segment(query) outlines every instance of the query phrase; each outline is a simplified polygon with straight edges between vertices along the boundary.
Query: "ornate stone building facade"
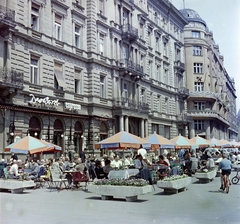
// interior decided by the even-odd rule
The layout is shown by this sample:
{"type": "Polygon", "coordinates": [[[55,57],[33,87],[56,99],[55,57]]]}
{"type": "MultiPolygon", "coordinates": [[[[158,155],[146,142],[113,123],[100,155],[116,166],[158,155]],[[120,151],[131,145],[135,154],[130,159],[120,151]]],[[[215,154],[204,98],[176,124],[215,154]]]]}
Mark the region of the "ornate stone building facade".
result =
{"type": "Polygon", "coordinates": [[[24,1],[0,0],[0,45],[1,49],[0,62],[1,69],[0,82],[0,149],[1,153],[6,145],[28,134],[61,145],[64,151],[74,146],[77,152],[81,151],[84,146],[92,153],[94,143],[111,135],[121,130],[125,130],[140,136],[145,137],[155,131],[168,138],[174,137],[179,133],[187,135],[186,99],[189,95],[185,86],[184,67],[183,28],[188,22],[182,15],[169,1],[161,0],[32,0],[24,1]]]}
{"type": "Polygon", "coordinates": [[[184,27],[184,38],[186,65],[186,72],[187,87],[189,90],[189,96],[187,100],[187,115],[193,118],[189,127],[190,137],[198,135],[208,139],[214,137],[218,139],[224,139],[229,140],[236,139],[237,141],[238,129],[236,123],[236,92],[234,80],[228,74],[224,67],[224,59],[219,50],[219,46],[215,43],[212,32],[208,30],[207,24],[194,10],[188,9],[184,9],[180,11],[190,23],[184,27]]]}

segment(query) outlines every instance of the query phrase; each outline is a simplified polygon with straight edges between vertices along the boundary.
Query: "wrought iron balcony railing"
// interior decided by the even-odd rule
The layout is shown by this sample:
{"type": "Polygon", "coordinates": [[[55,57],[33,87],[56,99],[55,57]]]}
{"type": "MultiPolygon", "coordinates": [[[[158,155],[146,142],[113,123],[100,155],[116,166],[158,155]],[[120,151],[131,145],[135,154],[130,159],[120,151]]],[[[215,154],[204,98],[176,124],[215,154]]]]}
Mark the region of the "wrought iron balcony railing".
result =
{"type": "Polygon", "coordinates": [[[138,64],[133,62],[133,61],[126,59],[124,59],[120,62],[122,62],[123,67],[129,70],[129,71],[141,73],[143,74],[143,66],[142,66],[138,64]]]}
{"type": "Polygon", "coordinates": [[[138,37],[138,29],[134,27],[130,24],[124,24],[122,27],[122,37],[124,38],[128,38],[130,40],[136,40],[138,37]]]}
{"type": "Polygon", "coordinates": [[[0,87],[5,87],[7,86],[12,87],[23,88],[23,83],[24,79],[23,78],[23,74],[22,72],[18,72],[14,70],[9,70],[3,67],[0,67],[0,87]]]}
{"type": "Polygon", "coordinates": [[[131,110],[139,110],[148,112],[149,110],[149,106],[148,104],[137,100],[125,98],[124,97],[120,97],[118,98],[114,98],[113,102],[113,106],[116,107],[127,108],[131,110]]]}
{"type": "Polygon", "coordinates": [[[0,22],[3,20],[7,20],[13,22],[15,21],[15,11],[12,10],[5,7],[1,5],[0,6],[0,22]]]}

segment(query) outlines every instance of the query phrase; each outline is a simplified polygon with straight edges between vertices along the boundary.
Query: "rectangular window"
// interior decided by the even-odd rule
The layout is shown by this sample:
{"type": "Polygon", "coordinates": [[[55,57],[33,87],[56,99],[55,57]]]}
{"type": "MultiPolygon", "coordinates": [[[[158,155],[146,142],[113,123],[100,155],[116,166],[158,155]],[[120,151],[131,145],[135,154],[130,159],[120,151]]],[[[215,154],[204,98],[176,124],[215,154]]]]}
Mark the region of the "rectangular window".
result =
{"type": "Polygon", "coordinates": [[[144,27],[142,23],[140,23],[139,28],[140,39],[144,39],[144,27]]]}
{"type": "Polygon", "coordinates": [[[169,112],[169,102],[167,97],[165,100],[165,113],[168,114],[169,112]]]}
{"type": "Polygon", "coordinates": [[[155,50],[159,52],[160,52],[160,40],[159,42],[160,38],[158,37],[156,37],[156,45],[155,50]]]}
{"type": "Polygon", "coordinates": [[[54,88],[59,90],[63,90],[63,87],[64,89],[66,85],[65,80],[63,76],[63,68],[62,64],[56,63],[54,63],[54,88]]]}
{"type": "Polygon", "coordinates": [[[99,52],[102,56],[104,53],[104,35],[103,34],[99,34],[99,52]]]}
{"type": "Polygon", "coordinates": [[[195,130],[205,130],[204,127],[204,120],[194,120],[194,126],[195,130]]]}
{"type": "Polygon", "coordinates": [[[203,64],[201,63],[194,63],[194,73],[200,74],[198,73],[202,74],[203,72],[203,64]]]}
{"type": "Polygon", "coordinates": [[[101,74],[100,79],[100,97],[105,98],[105,76],[102,76],[101,74]]]}
{"type": "Polygon", "coordinates": [[[128,84],[126,83],[124,83],[123,90],[123,97],[126,99],[128,99],[128,84]]]}
{"type": "Polygon", "coordinates": [[[181,50],[177,48],[176,51],[176,61],[181,61],[181,50]]]}
{"type": "Polygon", "coordinates": [[[205,110],[205,102],[194,102],[194,110],[205,110]]]}
{"type": "Polygon", "coordinates": [[[167,84],[168,84],[168,69],[166,67],[164,70],[164,83],[167,84]]]}
{"type": "Polygon", "coordinates": [[[192,37],[195,38],[200,38],[200,32],[198,31],[192,31],[192,37]]]}
{"type": "Polygon", "coordinates": [[[99,0],[99,13],[102,15],[104,15],[104,0],[99,0]]]}
{"type": "Polygon", "coordinates": [[[77,94],[81,94],[81,70],[78,70],[76,68],[74,74],[75,72],[75,93],[77,94]]]}
{"type": "Polygon", "coordinates": [[[39,31],[39,8],[41,8],[37,5],[33,3],[32,2],[31,15],[31,26],[33,30],[38,31],[39,31]]]}
{"type": "Polygon", "coordinates": [[[164,51],[163,52],[164,56],[167,56],[167,43],[165,43],[167,42],[163,43],[164,50],[163,48],[164,51]]]}
{"type": "Polygon", "coordinates": [[[57,40],[61,40],[62,36],[61,29],[62,21],[62,17],[56,14],[55,15],[55,37],[57,40]]]}
{"type": "Polygon", "coordinates": [[[149,77],[152,78],[152,61],[149,61],[149,77]]]}
{"type": "Polygon", "coordinates": [[[80,33],[81,31],[81,27],[80,26],[76,26],[75,24],[75,46],[76,48],[80,48],[80,37],[81,37],[80,33]]]}
{"type": "Polygon", "coordinates": [[[140,58],[140,66],[142,67],[143,73],[144,71],[144,55],[141,55],[140,58]]]}
{"type": "Polygon", "coordinates": [[[158,81],[161,81],[160,72],[160,66],[158,64],[156,67],[156,77],[158,81]]]}
{"type": "Polygon", "coordinates": [[[38,84],[38,74],[39,68],[38,70],[39,59],[37,57],[33,56],[31,56],[30,61],[30,83],[34,84],[38,84]]]}
{"type": "Polygon", "coordinates": [[[194,85],[195,92],[199,92],[204,91],[204,83],[202,82],[195,82],[194,85]]]}
{"type": "Polygon", "coordinates": [[[145,89],[141,89],[140,97],[140,101],[141,103],[145,103],[145,89]]]}
{"type": "Polygon", "coordinates": [[[148,31],[148,44],[151,48],[151,32],[148,31]]]}
{"type": "Polygon", "coordinates": [[[161,112],[161,98],[162,97],[158,96],[157,101],[157,112],[161,112]]]}
{"type": "Polygon", "coordinates": [[[193,46],[193,55],[197,56],[201,56],[202,54],[202,47],[200,46],[193,46]]]}

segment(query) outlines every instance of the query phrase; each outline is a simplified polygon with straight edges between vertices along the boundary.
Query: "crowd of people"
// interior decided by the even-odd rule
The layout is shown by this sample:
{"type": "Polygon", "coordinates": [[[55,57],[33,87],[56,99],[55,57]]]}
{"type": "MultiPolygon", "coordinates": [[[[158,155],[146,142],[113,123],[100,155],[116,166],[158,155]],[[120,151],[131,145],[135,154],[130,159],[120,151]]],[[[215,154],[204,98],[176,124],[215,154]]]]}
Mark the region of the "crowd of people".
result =
{"type": "MultiPolygon", "coordinates": [[[[16,179],[20,178],[23,173],[27,174],[26,178],[33,180],[40,178],[43,180],[48,180],[51,176],[50,169],[54,169],[58,170],[60,175],[63,175],[68,181],[68,186],[70,189],[73,185],[79,183],[74,183],[74,179],[71,172],[64,172],[72,170],[79,172],[86,176],[90,180],[108,178],[109,172],[114,169],[129,169],[134,168],[140,170],[147,169],[156,172],[158,178],[162,179],[167,176],[174,175],[185,174],[192,176],[200,167],[213,168],[223,160],[221,152],[214,155],[207,153],[203,153],[200,149],[197,154],[195,150],[190,151],[185,149],[181,149],[175,153],[164,150],[164,153],[157,156],[153,153],[149,153],[146,155],[137,154],[133,155],[129,153],[122,157],[118,154],[113,152],[108,155],[103,155],[101,158],[90,154],[86,155],[84,149],[79,155],[75,153],[71,156],[68,155],[53,159],[52,158],[40,160],[32,159],[27,156],[26,160],[24,161],[19,160],[17,156],[13,153],[7,161],[2,160],[0,164],[0,178],[7,174],[7,178],[11,178],[16,179]]],[[[240,154],[235,153],[229,155],[229,159],[233,162],[240,161],[240,154]]],[[[140,178],[139,174],[136,178],[140,178]]]]}

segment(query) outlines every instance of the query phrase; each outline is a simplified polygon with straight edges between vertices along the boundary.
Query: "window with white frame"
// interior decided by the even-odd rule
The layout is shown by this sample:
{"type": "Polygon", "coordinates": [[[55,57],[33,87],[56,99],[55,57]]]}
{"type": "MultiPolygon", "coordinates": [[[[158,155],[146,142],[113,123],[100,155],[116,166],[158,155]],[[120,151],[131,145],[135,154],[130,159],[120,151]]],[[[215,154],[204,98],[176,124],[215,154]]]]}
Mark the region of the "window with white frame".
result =
{"type": "Polygon", "coordinates": [[[181,50],[178,48],[176,48],[176,61],[181,61],[181,50]]]}
{"type": "Polygon", "coordinates": [[[144,55],[141,54],[140,57],[140,65],[143,69],[143,73],[144,71],[144,59],[145,59],[144,55]]]}
{"type": "Polygon", "coordinates": [[[158,96],[157,99],[157,112],[161,112],[161,96],[158,96]]]}
{"type": "Polygon", "coordinates": [[[64,90],[62,89],[66,87],[66,85],[65,80],[63,76],[63,65],[59,63],[55,62],[54,65],[54,88],[58,90],[64,90]]]}
{"type": "Polygon", "coordinates": [[[164,83],[167,84],[168,84],[168,72],[169,74],[168,68],[164,68],[164,83]]]}
{"type": "Polygon", "coordinates": [[[145,90],[146,89],[142,88],[140,94],[140,101],[141,103],[145,103],[145,90]]]}
{"type": "Polygon", "coordinates": [[[202,74],[203,72],[203,64],[201,63],[194,63],[194,73],[200,74],[198,73],[202,74]]]}
{"type": "Polygon", "coordinates": [[[39,14],[40,6],[33,3],[32,2],[31,13],[31,28],[36,31],[39,31],[39,14]]]}
{"type": "Polygon", "coordinates": [[[75,46],[76,48],[80,48],[81,34],[81,27],[77,25],[75,25],[75,46]]]}
{"type": "Polygon", "coordinates": [[[165,113],[168,114],[169,112],[169,100],[166,96],[165,101],[165,113]]]}
{"type": "Polygon", "coordinates": [[[202,47],[200,46],[193,46],[193,55],[196,56],[201,56],[202,54],[202,47]]]}
{"type": "Polygon", "coordinates": [[[163,45],[163,55],[166,56],[167,56],[167,42],[164,42],[163,45]]]}
{"type": "Polygon", "coordinates": [[[204,83],[202,82],[194,82],[194,88],[195,92],[199,92],[204,91],[204,83]]]}
{"type": "Polygon", "coordinates": [[[38,76],[39,72],[39,67],[38,69],[39,63],[39,58],[35,56],[31,55],[30,60],[30,83],[34,84],[38,84],[39,74],[38,76]]]}
{"type": "Polygon", "coordinates": [[[104,34],[100,33],[99,36],[99,52],[102,56],[104,53],[104,34]]]}
{"type": "Polygon", "coordinates": [[[194,129],[197,130],[205,130],[204,127],[204,120],[194,120],[194,129]]]}
{"type": "Polygon", "coordinates": [[[192,37],[195,38],[200,38],[200,31],[192,31],[192,37]]]}
{"type": "Polygon", "coordinates": [[[124,83],[123,86],[123,96],[126,101],[128,98],[128,83],[124,83]]]}
{"type": "Polygon", "coordinates": [[[158,52],[160,52],[160,38],[158,37],[156,37],[156,41],[155,44],[156,42],[155,50],[158,52]]]}
{"type": "Polygon", "coordinates": [[[139,31],[140,39],[144,39],[144,25],[145,24],[141,23],[139,25],[139,31]]]}
{"type": "Polygon", "coordinates": [[[154,14],[154,20],[157,25],[158,23],[158,15],[156,11],[154,14]]]}
{"type": "Polygon", "coordinates": [[[62,17],[59,15],[55,14],[55,25],[54,23],[55,31],[55,37],[57,40],[61,40],[62,38],[62,17]]]}
{"type": "Polygon", "coordinates": [[[102,15],[104,15],[104,0],[98,0],[99,13],[102,15]]]}
{"type": "Polygon", "coordinates": [[[161,65],[156,65],[156,79],[159,81],[161,81],[160,66],[161,65]]]}
{"type": "Polygon", "coordinates": [[[194,104],[194,110],[205,110],[205,102],[195,101],[194,104]]]}
{"type": "Polygon", "coordinates": [[[81,94],[81,82],[82,84],[81,80],[82,76],[81,78],[81,70],[77,69],[76,68],[74,72],[75,76],[75,93],[77,94],[81,94]]]}
{"type": "Polygon", "coordinates": [[[101,75],[100,76],[100,97],[105,98],[105,76],[101,75]]]}
{"type": "Polygon", "coordinates": [[[149,65],[148,63],[149,67],[148,69],[149,75],[149,77],[152,78],[152,61],[149,61],[149,65]]]}

